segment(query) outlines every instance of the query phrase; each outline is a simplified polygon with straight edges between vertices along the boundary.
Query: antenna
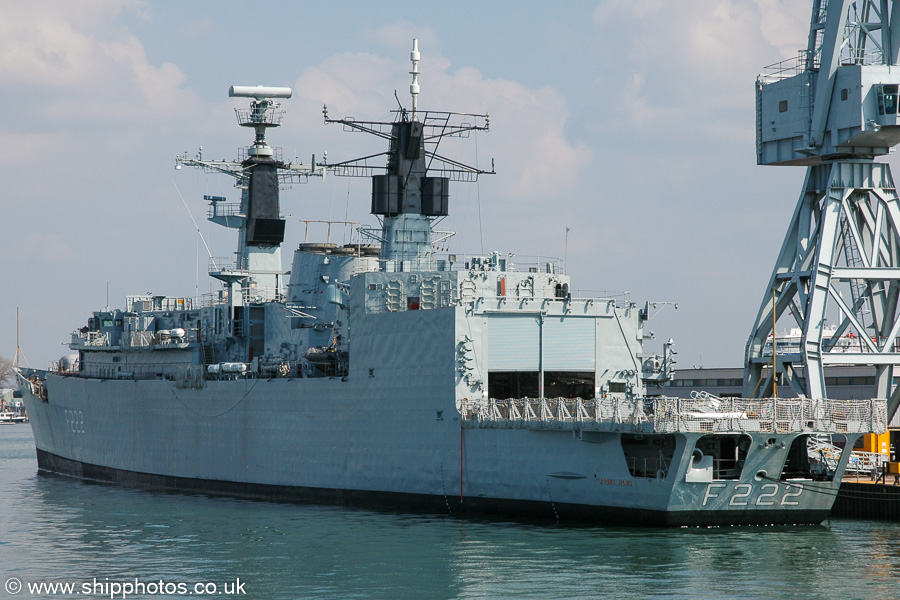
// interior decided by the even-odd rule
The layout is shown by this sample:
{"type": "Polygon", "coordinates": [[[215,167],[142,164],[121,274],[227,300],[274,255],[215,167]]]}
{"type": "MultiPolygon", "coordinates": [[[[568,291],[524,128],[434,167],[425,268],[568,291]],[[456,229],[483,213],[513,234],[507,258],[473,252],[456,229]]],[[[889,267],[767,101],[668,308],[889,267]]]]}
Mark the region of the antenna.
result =
{"type": "Polygon", "coordinates": [[[291,98],[293,90],[289,87],[277,87],[257,85],[258,86],[231,86],[229,89],[229,97],[250,97],[258,100],[262,100],[270,98],[291,98]]]}
{"type": "Polygon", "coordinates": [[[24,354],[21,350],[19,343],[19,307],[16,308],[16,351],[13,364],[14,368],[19,369],[19,357],[21,356],[25,361],[26,365],[30,365],[27,360],[24,354]]]}
{"type": "Polygon", "coordinates": [[[243,109],[234,109],[240,126],[255,128],[256,138],[253,146],[248,153],[252,156],[273,156],[273,151],[267,144],[265,138],[266,128],[280,126],[285,111],[279,110],[280,104],[274,101],[273,98],[290,98],[293,90],[289,87],[259,86],[230,86],[229,91],[229,97],[239,97],[254,98],[249,110],[243,109]]]}
{"type": "Polygon", "coordinates": [[[380,243],[380,256],[382,260],[417,261],[428,271],[435,246],[454,233],[433,231],[432,225],[448,215],[449,181],[476,181],[479,174],[489,172],[441,156],[437,152],[440,141],[446,137],[465,137],[471,131],[488,130],[487,115],[467,114],[423,110],[420,121],[417,98],[419,93],[418,74],[419,53],[418,41],[414,39],[410,58],[412,63],[410,92],[412,96],[412,119],[402,105],[395,113],[394,122],[364,121],[353,119],[331,119],[324,110],[325,123],[340,123],[348,130],[363,131],[390,141],[387,151],[355,159],[329,164],[329,170],[338,176],[372,177],[372,213],[380,221],[381,229],[359,228],[361,234],[380,243]],[[374,159],[383,156],[388,160],[376,163],[374,159]],[[460,116],[462,121],[454,122],[460,116]]]}
{"type": "Polygon", "coordinates": [[[418,39],[413,39],[413,48],[410,54],[410,59],[412,63],[412,69],[410,73],[412,76],[412,82],[410,86],[410,91],[412,98],[412,117],[413,121],[418,121],[417,99],[420,89],[418,82],[418,77],[419,73],[418,69],[418,65],[420,58],[420,53],[418,49],[418,39]]]}
{"type": "MultiPolygon", "coordinates": [[[[177,185],[173,180],[172,182],[191,220],[198,234],[199,238],[202,242],[207,252],[208,256],[212,259],[212,253],[195,219],[177,185]]],[[[108,288],[107,290],[107,304],[108,302],[108,288]]]]}

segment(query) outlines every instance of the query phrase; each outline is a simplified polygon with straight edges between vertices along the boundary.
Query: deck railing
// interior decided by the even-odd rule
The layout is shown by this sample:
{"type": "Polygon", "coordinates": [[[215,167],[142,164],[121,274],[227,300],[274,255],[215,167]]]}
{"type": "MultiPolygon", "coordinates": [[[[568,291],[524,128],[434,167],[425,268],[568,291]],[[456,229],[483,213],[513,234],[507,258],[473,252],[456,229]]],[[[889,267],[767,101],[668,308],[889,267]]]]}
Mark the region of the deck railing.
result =
{"type": "Polygon", "coordinates": [[[850,434],[887,431],[887,402],[882,399],[850,400],[769,398],[765,399],[730,398],[726,399],[653,397],[649,398],[629,398],[607,397],[587,400],[559,398],[550,399],[520,398],[477,400],[462,399],[460,409],[464,421],[475,427],[519,427],[541,429],[571,429],[615,432],[660,433],[688,432],[707,433],[749,432],[778,433],[801,431],[850,434]]]}

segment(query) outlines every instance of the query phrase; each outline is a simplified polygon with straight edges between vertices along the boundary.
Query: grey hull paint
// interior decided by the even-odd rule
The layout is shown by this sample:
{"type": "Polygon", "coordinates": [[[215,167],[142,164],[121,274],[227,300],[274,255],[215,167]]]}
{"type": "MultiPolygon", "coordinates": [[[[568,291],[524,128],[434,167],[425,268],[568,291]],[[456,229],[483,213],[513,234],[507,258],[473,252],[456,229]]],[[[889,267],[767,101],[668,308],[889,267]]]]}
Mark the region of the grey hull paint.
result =
{"type": "MultiPolygon", "coordinates": [[[[401,397],[387,388],[359,389],[353,382],[336,380],[248,380],[244,382],[208,382],[204,389],[180,389],[171,381],[118,381],[49,375],[47,402],[26,391],[23,395],[30,414],[41,469],[70,476],[153,488],[283,500],[311,500],[348,504],[420,509],[438,512],[501,514],[539,520],[554,519],[672,526],[771,523],[819,523],[826,517],[832,500],[824,494],[806,494],[786,507],[780,492],[773,507],[734,506],[734,483],[684,484],[684,466],[674,464],[665,479],[631,477],[624,460],[619,433],[598,434],[589,443],[575,438],[571,431],[544,431],[461,427],[452,396],[423,384],[415,397],[401,397]],[[370,401],[353,400],[367,393],[370,401]],[[459,500],[461,474],[463,502],[459,500]]],[[[680,435],[675,459],[688,455],[694,440],[680,435]]],[[[754,500],[762,483],[749,478],[754,500]]],[[[833,491],[836,483],[816,483],[833,491]]],[[[766,460],[779,463],[777,455],[766,460]]]]}
{"type": "Polygon", "coordinates": [[[155,491],[222,496],[269,501],[331,504],[380,510],[421,512],[463,517],[478,516],[504,516],[532,522],[599,523],[670,527],[686,526],[810,524],[820,524],[828,515],[829,510],[784,511],[780,514],[764,513],[757,511],[682,511],[677,513],[608,506],[591,506],[563,503],[483,498],[465,498],[364,490],[351,490],[282,486],[199,479],[188,479],[126,471],[82,463],[37,450],[39,469],[45,473],[77,478],[89,482],[98,482],[155,491]]]}

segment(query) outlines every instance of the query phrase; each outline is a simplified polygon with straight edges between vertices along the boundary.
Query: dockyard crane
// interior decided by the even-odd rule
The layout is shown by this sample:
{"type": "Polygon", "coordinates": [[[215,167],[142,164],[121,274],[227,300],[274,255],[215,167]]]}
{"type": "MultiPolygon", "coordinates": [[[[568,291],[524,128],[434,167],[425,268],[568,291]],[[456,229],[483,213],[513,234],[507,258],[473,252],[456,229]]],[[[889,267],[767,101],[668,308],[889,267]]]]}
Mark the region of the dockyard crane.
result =
{"type": "Polygon", "coordinates": [[[756,81],[757,164],[807,166],[806,179],[746,347],[744,397],[761,397],[776,393],[779,379],[790,386],[789,394],[823,399],[827,394],[824,368],[831,364],[875,366],[875,396],[890,398],[889,415],[896,411],[900,395],[892,380],[895,365],[900,365],[900,319],[900,205],[889,164],[876,161],[900,141],[898,106],[900,38],[900,0],[814,0],[807,48],[795,58],[767,67],[756,81]],[[799,346],[779,347],[775,328],[788,324],[801,330],[799,346]]]}

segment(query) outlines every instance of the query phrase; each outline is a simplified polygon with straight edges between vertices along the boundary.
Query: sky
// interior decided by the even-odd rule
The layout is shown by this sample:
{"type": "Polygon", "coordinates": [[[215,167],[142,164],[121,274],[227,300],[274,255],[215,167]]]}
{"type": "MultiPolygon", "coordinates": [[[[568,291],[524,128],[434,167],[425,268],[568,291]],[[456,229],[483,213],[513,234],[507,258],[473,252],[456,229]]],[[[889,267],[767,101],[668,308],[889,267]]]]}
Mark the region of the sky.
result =
{"type": "MultiPolygon", "coordinates": [[[[214,256],[228,256],[235,248],[234,233],[207,222],[203,193],[240,199],[231,179],[173,167],[178,154],[230,159],[253,141],[251,131],[237,126],[233,112],[247,101],[226,96],[230,85],[291,86],[284,125],[269,132],[269,144],[282,148],[285,159],[327,156],[332,163],[384,150],[380,140],[322,123],[322,106],[327,103],[329,116],[388,121],[398,101],[409,107],[411,39],[420,40],[420,109],[490,114],[490,131],[442,145],[442,153],[496,172],[473,183],[453,183],[450,192],[450,217],[440,226],[458,231],[444,246],[457,254],[514,253],[523,264],[530,256],[566,257],[573,291],[584,296],[629,292],[632,302],[678,302],[678,308],[660,304],[646,328],[657,336],[650,349],[673,337],[679,366],[738,367],[806,173],[804,168],[756,166],[754,80],[764,66],[792,57],[806,44],[811,4],[794,0],[623,0],[403,2],[272,2],[96,0],[0,1],[0,265],[0,356],[14,357],[18,316],[21,351],[29,365],[43,368],[66,353],[70,333],[106,305],[123,308],[126,295],[148,293],[188,297],[218,289],[206,277],[207,254],[192,218],[214,256]]],[[[288,217],[285,263],[305,233],[298,219],[332,219],[374,225],[366,179],[328,177],[282,191],[282,212],[288,217]]],[[[331,241],[347,241],[348,232],[335,228],[331,241]]],[[[322,240],[326,231],[312,227],[309,241],[322,240]]]]}

